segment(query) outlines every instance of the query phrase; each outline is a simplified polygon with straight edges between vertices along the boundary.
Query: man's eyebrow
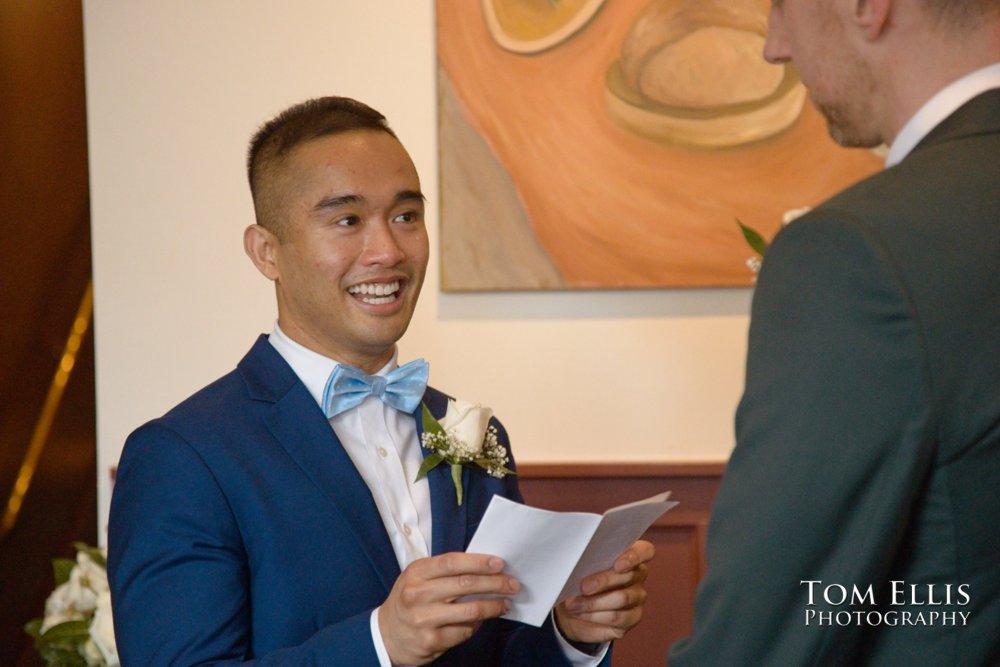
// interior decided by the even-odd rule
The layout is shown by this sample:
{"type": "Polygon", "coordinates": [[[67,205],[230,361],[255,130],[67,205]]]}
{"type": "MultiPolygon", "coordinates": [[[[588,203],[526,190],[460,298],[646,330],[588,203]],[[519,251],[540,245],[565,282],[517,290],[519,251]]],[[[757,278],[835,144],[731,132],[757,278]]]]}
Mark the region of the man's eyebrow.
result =
{"type": "Polygon", "coordinates": [[[312,210],[319,211],[324,209],[337,208],[345,205],[362,203],[365,197],[355,194],[344,194],[325,197],[315,204],[312,210]]]}
{"type": "MultiPolygon", "coordinates": [[[[364,203],[366,201],[365,197],[355,194],[345,194],[325,197],[318,202],[313,208],[314,211],[319,211],[327,209],[332,209],[347,205],[364,203]]],[[[424,202],[426,198],[420,191],[412,190],[404,190],[397,193],[394,199],[394,204],[398,204],[402,202],[414,200],[424,202]]]]}
{"type": "Polygon", "coordinates": [[[426,199],[422,192],[414,190],[405,190],[398,192],[395,198],[396,203],[412,200],[418,200],[423,203],[426,199]]]}

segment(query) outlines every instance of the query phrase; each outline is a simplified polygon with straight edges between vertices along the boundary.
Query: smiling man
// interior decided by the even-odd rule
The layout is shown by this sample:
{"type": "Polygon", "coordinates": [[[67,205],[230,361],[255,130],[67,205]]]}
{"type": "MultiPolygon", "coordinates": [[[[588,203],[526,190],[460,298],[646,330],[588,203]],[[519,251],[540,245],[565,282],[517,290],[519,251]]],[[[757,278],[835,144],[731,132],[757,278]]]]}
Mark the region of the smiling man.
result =
{"type": "MultiPolygon", "coordinates": [[[[108,568],[119,653],[124,666],[238,664],[380,667],[427,664],[526,667],[609,665],[609,642],[627,632],[642,616],[647,561],[654,555],[651,543],[637,541],[608,569],[583,581],[581,594],[557,606],[541,629],[501,620],[520,584],[505,574],[499,558],[463,553],[493,494],[521,501],[515,476],[496,477],[479,468],[467,468],[462,475],[463,503],[458,504],[449,466],[440,466],[421,478],[421,403],[440,419],[453,399],[427,386],[427,365],[421,359],[397,368],[397,342],[408,327],[426,273],[428,243],[420,181],[408,154],[379,113],[353,99],[326,97],[293,106],[262,127],[251,142],[248,169],[257,222],[244,232],[244,248],[255,265],[275,286],[278,317],[270,336],[261,336],[235,370],[130,435],[122,455],[111,507],[108,568]]],[[[500,446],[510,456],[506,432],[492,419],[500,446]]]]}

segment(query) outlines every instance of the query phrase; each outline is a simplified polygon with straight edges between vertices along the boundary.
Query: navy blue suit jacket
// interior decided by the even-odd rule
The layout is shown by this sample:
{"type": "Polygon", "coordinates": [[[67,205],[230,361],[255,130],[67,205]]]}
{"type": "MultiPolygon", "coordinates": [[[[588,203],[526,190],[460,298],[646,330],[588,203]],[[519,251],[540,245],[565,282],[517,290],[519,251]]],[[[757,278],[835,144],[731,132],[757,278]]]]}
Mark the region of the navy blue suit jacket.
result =
{"type": "MultiPolygon", "coordinates": [[[[118,646],[123,665],[208,665],[253,662],[264,665],[378,666],[369,626],[370,612],[384,601],[401,571],[372,496],[312,396],[263,335],[236,369],[130,435],[123,451],[111,505],[108,566],[118,646]]],[[[494,493],[521,502],[515,475],[498,480],[478,470],[464,470],[465,502],[459,508],[447,466],[440,466],[429,474],[433,519],[432,554],[464,550],[494,493]]],[[[502,620],[487,621],[469,641],[446,652],[433,665],[568,666],[548,623],[540,629],[502,620]]],[[[423,400],[438,418],[446,410],[447,396],[429,387],[423,400]]],[[[503,427],[495,421],[501,443],[510,448],[503,427]]]]}

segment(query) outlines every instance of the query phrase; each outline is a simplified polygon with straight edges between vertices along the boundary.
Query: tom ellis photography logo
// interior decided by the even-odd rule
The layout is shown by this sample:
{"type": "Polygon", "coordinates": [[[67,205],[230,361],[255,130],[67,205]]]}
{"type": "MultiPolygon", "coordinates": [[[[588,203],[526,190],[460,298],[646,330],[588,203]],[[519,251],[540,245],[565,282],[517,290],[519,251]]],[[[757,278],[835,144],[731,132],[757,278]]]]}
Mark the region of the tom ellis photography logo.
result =
{"type": "Polygon", "coordinates": [[[889,587],[878,591],[870,583],[865,589],[855,585],[827,584],[819,580],[801,580],[800,585],[807,588],[807,599],[805,613],[805,626],[965,626],[971,612],[961,610],[972,601],[968,584],[908,584],[903,581],[891,580],[889,587]]]}

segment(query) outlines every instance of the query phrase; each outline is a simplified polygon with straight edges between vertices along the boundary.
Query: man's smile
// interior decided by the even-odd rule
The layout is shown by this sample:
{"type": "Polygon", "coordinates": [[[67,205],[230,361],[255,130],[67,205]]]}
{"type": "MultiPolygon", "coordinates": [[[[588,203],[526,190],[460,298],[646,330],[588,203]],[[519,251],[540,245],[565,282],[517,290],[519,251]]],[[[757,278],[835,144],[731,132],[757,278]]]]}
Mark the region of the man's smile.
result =
{"type": "Polygon", "coordinates": [[[401,283],[399,279],[389,282],[366,282],[350,286],[347,291],[356,298],[365,303],[373,305],[379,305],[391,303],[399,297],[401,290],[401,283]]]}

